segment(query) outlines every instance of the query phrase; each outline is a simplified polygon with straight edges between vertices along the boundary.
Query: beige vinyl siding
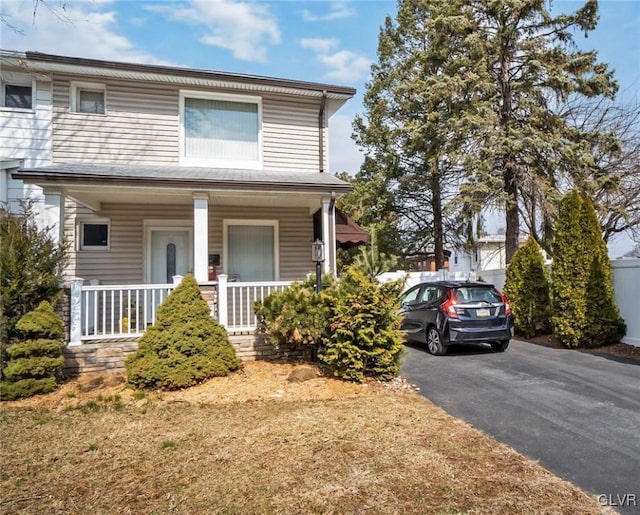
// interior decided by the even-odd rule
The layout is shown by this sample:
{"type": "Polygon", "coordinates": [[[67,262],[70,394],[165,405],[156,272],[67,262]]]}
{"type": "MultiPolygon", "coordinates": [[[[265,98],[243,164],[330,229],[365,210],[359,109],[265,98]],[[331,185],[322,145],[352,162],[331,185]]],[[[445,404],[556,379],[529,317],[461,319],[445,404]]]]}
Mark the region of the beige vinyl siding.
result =
{"type": "MultiPolygon", "coordinates": [[[[320,168],[319,157],[318,119],[320,106],[320,100],[297,97],[275,96],[268,96],[263,99],[263,160],[265,169],[294,170],[301,171],[318,172],[320,168]]],[[[325,139],[325,158],[327,145],[325,139]]]]}
{"type": "MultiPolygon", "coordinates": [[[[70,82],[97,82],[93,79],[55,74],[53,84],[53,158],[55,162],[116,162],[158,164],[179,164],[179,90],[178,86],[108,80],[101,82],[106,88],[106,114],[102,115],[70,112],[70,82]]],[[[262,144],[263,166],[264,170],[289,170],[319,172],[318,117],[321,99],[270,94],[262,97],[262,144]]],[[[328,140],[324,130],[325,159],[328,140]]],[[[229,92],[223,89],[213,92],[229,92]]]]}
{"type": "MultiPolygon", "coordinates": [[[[144,258],[145,248],[144,221],[163,220],[185,220],[192,227],[193,207],[188,205],[165,206],[161,205],[104,204],[99,212],[93,213],[72,201],[67,201],[65,209],[65,239],[70,245],[70,257],[65,276],[99,280],[101,284],[142,284],[144,280],[144,258]],[[110,249],[106,251],[76,251],[76,224],[80,219],[87,220],[93,219],[110,219],[110,249]]],[[[223,254],[222,227],[224,219],[260,219],[279,220],[280,280],[302,280],[313,266],[310,260],[310,244],[313,234],[313,223],[312,218],[307,208],[261,208],[216,206],[209,204],[209,253],[223,254]]]]}
{"type": "Polygon", "coordinates": [[[106,114],[102,115],[71,112],[69,107],[71,81],[96,82],[85,78],[55,75],[53,86],[53,158],[55,162],[111,162],[173,164],[178,163],[178,89],[167,86],[108,80],[100,83],[106,86],[106,114]]]}

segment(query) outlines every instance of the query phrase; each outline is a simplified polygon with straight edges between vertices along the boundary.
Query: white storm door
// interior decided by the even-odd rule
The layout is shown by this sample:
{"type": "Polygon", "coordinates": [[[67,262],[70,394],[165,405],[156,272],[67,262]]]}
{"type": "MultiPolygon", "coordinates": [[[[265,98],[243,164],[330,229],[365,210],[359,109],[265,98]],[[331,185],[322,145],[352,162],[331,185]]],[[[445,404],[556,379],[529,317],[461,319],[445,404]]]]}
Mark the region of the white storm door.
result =
{"type": "Polygon", "coordinates": [[[173,275],[185,275],[192,269],[190,246],[191,244],[190,231],[185,229],[150,229],[150,282],[154,284],[164,284],[173,283],[173,275]]]}

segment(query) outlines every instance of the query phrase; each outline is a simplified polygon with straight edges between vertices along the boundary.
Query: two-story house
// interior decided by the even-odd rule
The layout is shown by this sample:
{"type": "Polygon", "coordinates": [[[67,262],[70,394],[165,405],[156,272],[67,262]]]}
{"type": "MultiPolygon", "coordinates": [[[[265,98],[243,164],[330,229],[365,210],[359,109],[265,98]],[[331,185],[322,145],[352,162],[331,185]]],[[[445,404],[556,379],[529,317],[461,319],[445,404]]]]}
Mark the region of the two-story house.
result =
{"type": "Polygon", "coordinates": [[[351,187],[328,172],[328,118],[356,93],[352,88],[300,81],[199,70],[58,56],[32,52],[1,52],[0,158],[3,202],[41,191],[43,219],[57,239],[70,245],[69,263],[64,275],[72,281],[71,344],[78,344],[126,335],[137,336],[154,320],[155,308],[170,289],[174,277],[192,272],[205,291],[215,291],[212,311],[232,332],[253,330],[253,302],[273,289],[303,278],[313,269],[310,244],[318,238],[325,243],[324,272],[335,271],[335,199],[351,187]],[[314,230],[314,213],[321,221],[314,230]]]}

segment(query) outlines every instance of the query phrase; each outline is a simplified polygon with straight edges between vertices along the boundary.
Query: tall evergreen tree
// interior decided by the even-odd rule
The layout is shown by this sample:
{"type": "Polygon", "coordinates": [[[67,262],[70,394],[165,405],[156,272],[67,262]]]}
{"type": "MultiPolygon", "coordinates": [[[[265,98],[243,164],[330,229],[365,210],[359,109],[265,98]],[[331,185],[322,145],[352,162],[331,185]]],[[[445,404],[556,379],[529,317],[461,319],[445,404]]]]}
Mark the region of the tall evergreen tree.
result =
{"type": "Polygon", "coordinates": [[[478,93],[476,86],[462,77],[457,70],[469,70],[480,46],[471,13],[462,9],[461,1],[444,2],[432,0],[400,0],[395,22],[388,16],[379,34],[378,62],[372,66],[372,77],[367,85],[364,101],[366,112],[365,117],[357,117],[354,123],[356,141],[379,167],[386,180],[391,182],[400,226],[406,233],[407,251],[423,251],[428,246],[433,246],[437,267],[442,268],[444,261],[445,230],[456,226],[453,220],[447,228],[447,201],[455,194],[460,170],[455,158],[474,125],[478,126],[483,113],[472,104],[478,93]]]}
{"type": "MultiPolygon", "coordinates": [[[[556,103],[563,103],[573,96],[598,97],[615,95],[617,85],[607,65],[598,62],[596,52],[576,50],[572,31],[589,32],[597,26],[598,0],[589,0],[574,13],[553,16],[550,11],[551,2],[547,0],[467,0],[465,8],[471,10],[482,34],[484,58],[477,61],[479,67],[490,72],[491,94],[485,99],[493,116],[487,117],[486,131],[476,156],[482,166],[473,167],[474,183],[481,184],[489,179],[501,178],[502,194],[493,197],[503,204],[506,214],[506,258],[508,263],[518,247],[520,224],[520,211],[523,207],[523,197],[538,201],[536,205],[544,207],[542,201],[555,191],[562,178],[578,173],[593,165],[593,158],[579,128],[571,126],[555,112],[556,103]]],[[[483,81],[480,88],[486,92],[486,85],[483,81]]]]}
{"type": "Polygon", "coordinates": [[[558,218],[555,225],[554,258],[552,269],[552,314],[551,321],[554,335],[564,344],[569,347],[597,346],[618,341],[624,336],[625,330],[624,322],[619,315],[614,296],[612,281],[612,274],[606,246],[602,238],[600,226],[592,201],[574,189],[567,194],[561,202],[558,218]]]}

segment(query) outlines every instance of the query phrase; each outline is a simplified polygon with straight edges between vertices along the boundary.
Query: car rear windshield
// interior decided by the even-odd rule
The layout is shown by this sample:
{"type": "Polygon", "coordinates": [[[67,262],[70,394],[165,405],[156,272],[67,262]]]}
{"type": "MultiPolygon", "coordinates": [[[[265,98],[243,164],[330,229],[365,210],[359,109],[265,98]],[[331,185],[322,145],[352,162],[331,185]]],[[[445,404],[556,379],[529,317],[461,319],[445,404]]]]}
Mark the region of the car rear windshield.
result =
{"type": "Polygon", "coordinates": [[[495,288],[491,287],[472,286],[454,288],[454,294],[459,303],[479,302],[483,301],[493,303],[497,303],[501,302],[501,297],[495,288]]]}

